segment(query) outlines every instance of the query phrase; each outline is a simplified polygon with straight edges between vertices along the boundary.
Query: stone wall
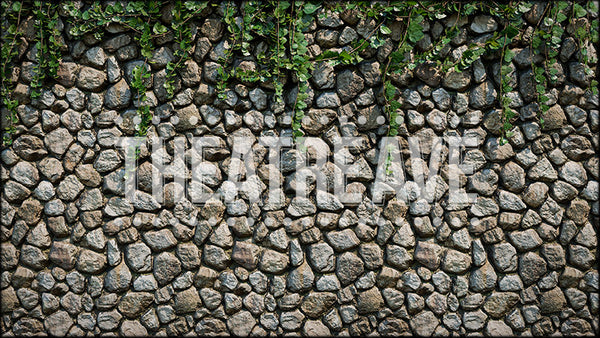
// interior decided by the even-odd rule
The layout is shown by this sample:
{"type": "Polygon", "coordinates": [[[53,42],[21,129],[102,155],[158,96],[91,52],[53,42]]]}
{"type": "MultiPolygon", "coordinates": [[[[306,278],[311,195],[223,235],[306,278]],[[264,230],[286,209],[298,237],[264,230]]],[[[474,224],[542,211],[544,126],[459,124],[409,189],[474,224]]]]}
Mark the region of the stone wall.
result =
{"type": "MultiPolygon", "coordinates": [[[[49,333],[54,335],[116,332],[124,334],[251,334],[366,335],[485,333],[491,335],[590,334],[598,329],[598,293],[597,246],[598,216],[598,98],[587,90],[590,80],[577,60],[577,46],[569,36],[560,51],[557,81],[549,87],[550,107],[542,127],[536,115],[535,88],[530,85],[532,59],[526,37],[510,46],[516,55],[512,66],[515,91],[508,93],[519,116],[508,144],[500,145],[499,55],[485,56],[463,72],[441,73],[422,66],[392,80],[403,95],[399,139],[409,179],[420,164],[427,167],[435,136],[458,135],[475,137],[478,143],[462,155],[475,171],[461,176],[461,186],[478,196],[473,204],[448,209],[448,166],[444,164],[431,183],[439,198],[429,203],[407,188],[407,204],[393,197],[382,205],[372,203],[371,191],[377,171],[381,139],[386,136],[388,120],[383,112],[381,74],[386,49],[401,39],[395,27],[386,46],[361,52],[366,61],[354,66],[318,64],[309,81],[308,110],[301,128],[329,145],[329,160],[315,171],[325,178],[325,192],[312,182],[308,198],[294,197],[299,177],[293,172],[295,155],[311,158],[311,151],[283,149],[281,166],[267,165],[266,148],[255,143],[256,173],[247,180],[252,192],[262,192],[257,202],[242,193],[229,204],[214,199],[202,206],[187,200],[159,203],[152,197],[152,157],[172,163],[175,137],[184,137],[188,149],[193,136],[216,136],[217,147],[205,155],[206,190],[226,194],[230,192],[224,184],[231,165],[232,137],[291,136],[292,106],[298,89],[289,76],[285,88],[285,107],[276,104],[269,84],[232,83],[224,101],[216,98],[217,66],[226,30],[217,11],[197,21],[193,55],[176,79],[177,94],[169,101],[164,88],[166,63],[172,58],[172,41],[164,39],[153,57],[147,95],[154,116],[147,142],[139,152],[138,189],[132,201],[124,197],[124,152],[116,143],[118,136],[133,136],[137,116],[130,86],[132,68],[143,63],[133,35],[112,26],[101,41],[89,35],[81,40],[70,40],[56,79],[45,87],[39,100],[27,98],[33,63],[33,45],[24,44],[15,95],[20,97],[19,124],[14,143],[2,151],[1,275],[2,317],[0,326],[3,334],[49,333]],[[346,174],[346,188],[363,195],[358,204],[343,204],[331,189],[336,182],[333,146],[341,135],[361,137],[360,146],[334,154],[350,161],[346,174]],[[266,198],[270,178],[280,181],[287,200],[280,203],[266,198]],[[425,158],[408,160],[408,137],[420,138],[425,158]],[[155,135],[167,140],[162,151],[151,153],[151,140],[155,135]]],[[[350,13],[329,13],[308,29],[309,51],[314,56],[329,48],[339,48],[368,33],[376,21],[359,20],[350,13]]],[[[473,16],[459,20],[460,33],[444,52],[458,58],[471,42],[486,40],[499,26],[488,17],[473,16]]],[[[451,19],[428,23],[427,37],[437,37],[451,19]]],[[[181,161],[163,172],[169,182],[183,171],[181,161]]],[[[164,188],[171,197],[184,188],[172,182],[164,188]]],[[[189,168],[195,155],[187,151],[185,160],[189,168]]],[[[525,22],[533,26],[535,19],[525,14],[525,22]]],[[[254,55],[242,60],[252,66],[254,55]]],[[[419,48],[431,48],[425,38],[419,48]]]]}

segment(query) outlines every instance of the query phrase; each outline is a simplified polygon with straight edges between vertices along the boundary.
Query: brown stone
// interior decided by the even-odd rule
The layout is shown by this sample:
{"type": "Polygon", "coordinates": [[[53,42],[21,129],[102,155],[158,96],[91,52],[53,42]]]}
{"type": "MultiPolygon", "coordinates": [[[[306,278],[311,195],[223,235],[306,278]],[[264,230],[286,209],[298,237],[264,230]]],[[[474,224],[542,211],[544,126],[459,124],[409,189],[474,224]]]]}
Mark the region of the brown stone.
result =
{"type": "Polygon", "coordinates": [[[332,293],[326,292],[311,292],[304,300],[301,306],[301,310],[308,316],[312,318],[318,318],[320,317],[330,310],[332,306],[336,303],[337,299],[336,295],[332,293]]]}

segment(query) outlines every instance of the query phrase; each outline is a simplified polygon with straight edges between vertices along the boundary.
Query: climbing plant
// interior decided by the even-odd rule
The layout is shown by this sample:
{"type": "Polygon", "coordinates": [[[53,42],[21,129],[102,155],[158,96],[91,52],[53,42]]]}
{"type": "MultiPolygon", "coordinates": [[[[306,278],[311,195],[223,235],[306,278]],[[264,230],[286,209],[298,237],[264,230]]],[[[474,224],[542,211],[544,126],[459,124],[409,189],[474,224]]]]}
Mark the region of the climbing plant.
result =
{"type": "Polygon", "coordinates": [[[293,70],[298,81],[298,90],[293,105],[294,117],[292,123],[293,137],[298,138],[305,135],[301,128],[302,119],[304,118],[304,111],[307,107],[306,100],[309,96],[307,92],[308,88],[308,81],[311,76],[311,71],[315,68],[307,55],[308,51],[308,42],[304,33],[306,29],[310,26],[312,16],[319,6],[310,3],[294,2],[293,14],[291,22],[291,29],[292,35],[290,41],[290,47],[291,55],[289,68],[293,70]]]}
{"type": "MultiPolygon", "coordinates": [[[[158,39],[174,42],[173,59],[166,64],[164,87],[169,98],[174,96],[177,74],[191,57],[195,37],[204,17],[213,13],[223,21],[226,42],[219,51],[216,90],[219,99],[226,101],[228,88],[237,82],[259,84],[271,90],[273,109],[278,114],[285,109],[284,88],[294,89],[297,93],[289,105],[292,115],[291,126],[294,139],[303,137],[302,122],[306,109],[311,73],[317,63],[326,61],[336,68],[360,64],[365,56],[377,51],[382,60],[382,89],[388,136],[398,136],[402,122],[400,91],[393,79],[413,71],[422,65],[437,67],[439,71],[468,71],[475,61],[487,55],[500,57],[498,107],[502,114],[501,143],[510,138],[516,113],[507,94],[515,90],[511,84],[514,41],[527,41],[532,55],[531,76],[536,92],[535,102],[539,104],[539,122],[544,124],[543,115],[549,108],[550,99],[548,86],[557,80],[558,71],[555,67],[566,33],[574,39],[578,48],[577,57],[590,81],[587,90],[598,95],[598,82],[592,78],[595,53],[589,53],[590,46],[598,43],[598,19],[591,16],[597,9],[592,1],[557,1],[536,5],[538,22],[526,32],[521,21],[524,14],[532,10],[532,1],[396,1],[381,2],[285,1],[281,0],[233,2],[199,1],[148,1],[74,2],[14,1],[2,0],[2,105],[9,117],[4,137],[8,144],[19,120],[15,110],[19,104],[13,96],[14,86],[11,64],[19,58],[19,44],[24,31],[20,27],[25,17],[33,19],[35,33],[32,37],[35,48],[30,50],[35,56],[30,95],[35,99],[46,82],[55,77],[59,64],[65,36],[61,35],[62,24],[66,25],[69,40],[90,35],[100,40],[110,25],[118,25],[133,32],[144,62],[150,63],[155,53],[158,39]],[[369,31],[361,33],[359,37],[343,48],[325,48],[317,55],[311,55],[307,35],[315,29],[315,20],[349,11],[359,19],[374,22],[369,31]],[[452,42],[460,33],[459,21],[465,17],[484,14],[491,17],[501,25],[485,40],[470,44],[456,58],[450,51],[452,42]],[[426,35],[427,27],[439,20],[447,20],[446,27],[437,33],[426,35]],[[238,66],[245,60],[255,62],[256,68],[238,66]],[[425,36],[431,40],[425,51],[421,49],[425,36]],[[564,27],[573,27],[572,32],[566,32],[564,27]]],[[[145,104],[145,88],[135,86],[147,75],[144,68],[136,68],[132,86],[137,95],[140,124],[136,133],[145,136],[153,114],[145,104]]]]}
{"type": "Polygon", "coordinates": [[[142,136],[146,134],[151,122],[152,118],[149,107],[145,102],[148,98],[146,94],[146,79],[150,78],[151,74],[147,72],[146,65],[142,65],[135,66],[132,72],[132,79],[131,84],[138,107],[137,111],[140,121],[135,125],[136,136],[142,136]]]}
{"type": "Polygon", "coordinates": [[[24,16],[23,9],[23,3],[19,1],[2,1],[0,4],[0,11],[2,12],[1,27],[1,32],[2,42],[0,52],[0,95],[2,99],[2,104],[6,110],[6,118],[4,122],[6,124],[3,136],[3,145],[10,145],[12,142],[12,136],[16,131],[16,125],[19,121],[17,113],[18,100],[11,97],[16,84],[13,80],[13,69],[11,65],[19,54],[18,47],[18,43],[23,31],[19,30],[20,24],[24,16]]]}
{"type": "Polygon", "coordinates": [[[33,71],[33,78],[30,84],[31,90],[31,98],[38,98],[41,94],[40,90],[46,77],[56,77],[61,57],[61,53],[60,49],[62,45],[60,41],[61,32],[57,29],[58,21],[58,11],[50,2],[34,1],[32,9],[35,18],[34,22],[34,26],[36,30],[36,40],[35,47],[37,64],[35,63],[33,71]]]}
{"type": "MultiPolygon", "coordinates": [[[[174,51],[174,56],[178,61],[169,61],[166,66],[166,78],[164,86],[167,92],[169,98],[173,97],[175,89],[175,79],[178,70],[182,68],[186,61],[190,59],[193,46],[193,36],[190,25],[185,24],[197,16],[208,6],[208,2],[189,1],[183,2],[179,0],[174,3],[173,9],[171,11],[172,19],[171,28],[174,36],[174,40],[178,48],[174,51]]],[[[154,34],[165,34],[170,30],[160,22],[155,22],[152,29],[154,34]]]]}

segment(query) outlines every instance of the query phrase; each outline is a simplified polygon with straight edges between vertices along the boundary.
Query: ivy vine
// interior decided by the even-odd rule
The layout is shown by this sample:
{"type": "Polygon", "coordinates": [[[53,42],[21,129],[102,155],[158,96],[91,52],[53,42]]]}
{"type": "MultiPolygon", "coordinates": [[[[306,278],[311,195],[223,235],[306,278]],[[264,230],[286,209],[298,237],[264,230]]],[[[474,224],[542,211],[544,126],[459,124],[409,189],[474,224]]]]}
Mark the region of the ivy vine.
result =
{"type": "Polygon", "coordinates": [[[23,33],[19,28],[23,16],[23,3],[17,1],[13,2],[3,1],[0,4],[0,9],[3,13],[1,22],[2,42],[0,52],[0,95],[2,99],[2,104],[6,110],[6,117],[3,138],[3,144],[7,146],[12,143],[12,136],[16,131],[16,126],[19,121],[17,113],[18,100],[11,97],[16,85],[11,65],[17,57],[19,53],[18,48],[18,42],[23,33]]]}
{"type": "Polygon", "coordinates": [[[34,75],[30,85],[31,89],[31,98],[38,98],[41,94],[40,90],[43,86],[43,82],[47,76],[52,78],[56,77],[61,58],[61,47],[60,38],[61,32],[57,29],[58,21],[58,13],[57,8],[53,7],[51,2],[34,1],[32,10],[35,17],[34,26],[36,30],[36,37],[35,50],[37,51],[36,58],[37,62],[33,68],[34,75]]]}
{"type": "MultiPolygon", "coordinates": [[[[177,74],[191,57],[195,29],[208,12],[220,11],[226,32],[227,48],[223,48],[223,57],[219,59],[217,89],[218,99],[226,101],[228,88],[237,82],[258,84],[270,90],[275,114],[286,109],[283,97],[285,87],[298,91],[289,108],[292,112],[292,134],[297,141],[303,137],[302,122],[306,111],[310,76],[317,62],[327,62],[336,67],[360,64],[365,54],[383,47],[382,87],[388,136],[397,136],[402,125],[400,91],[391,79],[414,69],[425,63],[433,65],[443,72],[469,70],[475,61],[488,54],[500,55],[500,82],[498,106],[502,113],[501,143],[510,138],[516,114],[507,93],[514,91],[510,83],[514,54],[511,47],[515,39],[522,39],[525,32],[521,21],[524,14],[532,9],[533,3],[529,1],[488,1],[464,2],[452,0],[441,1],[337,2],[272,0],[266,1],[246,1],[240,4],[230,0],[220,3],[213,1],[176,1],[170,4],[162,1],[99,2],[85,3],[70,1],[61,4],[39,1],[30,2],[1,0],[2,16],[1,83],[2,105],[8,120],[4,135],[4,143],[9,145],[18,123],[17,107],[19,103],[12,94],[15,88],[11,65],[18,61],[23,17],[33,18],[35,31],[34,43],[36,56],[30,94],[32,98],[38,97],[43,86],[54,78],[60,62],[63,43],[59,22],[59,12],[68,29],[68,38],[76,39],[88,35],[100,40],[109,25],[119,25],[133,32],[145,64],[149,63],[156,49],[156,40],[171,35],[174,43],[174,59],[167,63],[164,87],[169,98],[174,97],[177,74]],[[315,17],[324,18],[331,12],[339,13],[350,11],[361,19],[376,22],[371,30],[343,48],[325,49],[318,55],[310,55],[307,33],[315,27],[315,17]],[[502,25],[487,40],[467,46],[458,59],[449,57],[450,44],[460,33],[458,21],[466,16],[487,14],[502,25]],[[429,49],[420,52],[417,47],[425,35],[425,25],[451,17],[455,21],[433,37],[429,49]],[[255,69],[236,67],[238,60],[252,60],[256,65],[255,69]],[[163,20],[166,6],[170,6],[170,20],[163,20]]],[[[559,72],[554,66],[557,61],[567,25],[575,27],[571,34],[578,46],[577,58],[590,78],[589,92],[598,95],[598,81],[591,77],[596,60],[592,60],[589,45],[598,43],[598,20],[590,17],[597,9],[592,1],[557,1],[546,4],[530,35],[529,44],[532,60],[542,59],[541,63],[531,62],[531,69],[539,111],[539,122],[544,124],[543,115],[549,108],[548,84],[556,81],[559,72]]],[[[143,137],[151,124],[152,113],[146,104],[144,80],[148,75],[144,66],[134,70],[131,86],[136,96],[140,121],[135,134],[143,137]]]]}

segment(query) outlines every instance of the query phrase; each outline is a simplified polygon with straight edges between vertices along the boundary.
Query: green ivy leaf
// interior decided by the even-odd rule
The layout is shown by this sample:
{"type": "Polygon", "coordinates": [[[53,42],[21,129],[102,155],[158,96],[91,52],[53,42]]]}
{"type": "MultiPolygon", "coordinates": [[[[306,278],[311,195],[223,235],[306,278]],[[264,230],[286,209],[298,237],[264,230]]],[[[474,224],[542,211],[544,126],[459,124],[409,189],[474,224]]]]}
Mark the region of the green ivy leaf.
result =
{"type": "Polygon", "coordinates": [[[306,15],[312,15],[319,7],[320,6],[313,3],[309,2],[307,3],[306,3],[303,10],[306,15]]]}
{"type": "Polygon", "coordinates": [[[557,15],[557,19],[556,21],[560,23],[561,22],[565,21],[568,17],[563,13],[558,13],[557,15]]]}
{"type": "Polygon", "coordinates": [[[515,37],[519,34],[519,29],[512,25],[508,25],[504,30],[504,35],[506,35],[508,39],[511,39],[515,37]]]}
{"type": "Polygon", "coordinates": [[[544,94],[546,90],[546,88],[542,85],[536,85],[536,91],[540,94],[544,94]]]}
{"type": "MultiPolygon", "coordinates": [[[[501,70],[504,75],[508,74],[512,72],[512,67],[511,67],[507,65],[503,65],[501,68],[501,70]]],[[[511,62],[509,61],[511,60],[507,61],[507,62],[511,62]]]]}
{"type": "Polygon", "coordinates": [[[153,27],[152,29],[154,34],[162,34],[167,32],[168,31],[167,27],[160,23],[161,22],[156,22],[153,27]]]}
{"type": "Polygon", "coordinates": [[[580,5],[576,3],[573,6],[573,10],[576,17],[579,18],[583,17],[587,15],[587,11],[580,5]]]}
{"type": "Polygon", "coordinates": [[[381,33],[385,35],[387,35],[391,34],[391,29],[384,25],[381,25],[380,28],[381,33]]]}
{"type": "Polygon", "coordinates": [[[423,21],[423,17],[419,15],[412,19],[407,31],[409,40],[414,43],[418,42],[420,39],[424,37],[423,28],[420,23],[423,21]]]}
{"type": "Polygon", "coordinates": [[[525,13],[529,11],[531,9],[533,5],[532,3],[524,2],[519,2],[517,8],[520,13],[525,13]]]}
{"type": "MultiPolygon", "coordinates": [[[[505,51],[504,58],[504,62],[509,63],[511,62],[515,55],[510,49],[508,49],[505,51]]],[[[509,69],[509,71],[507,73],[511,71],[509,69]]]]}

